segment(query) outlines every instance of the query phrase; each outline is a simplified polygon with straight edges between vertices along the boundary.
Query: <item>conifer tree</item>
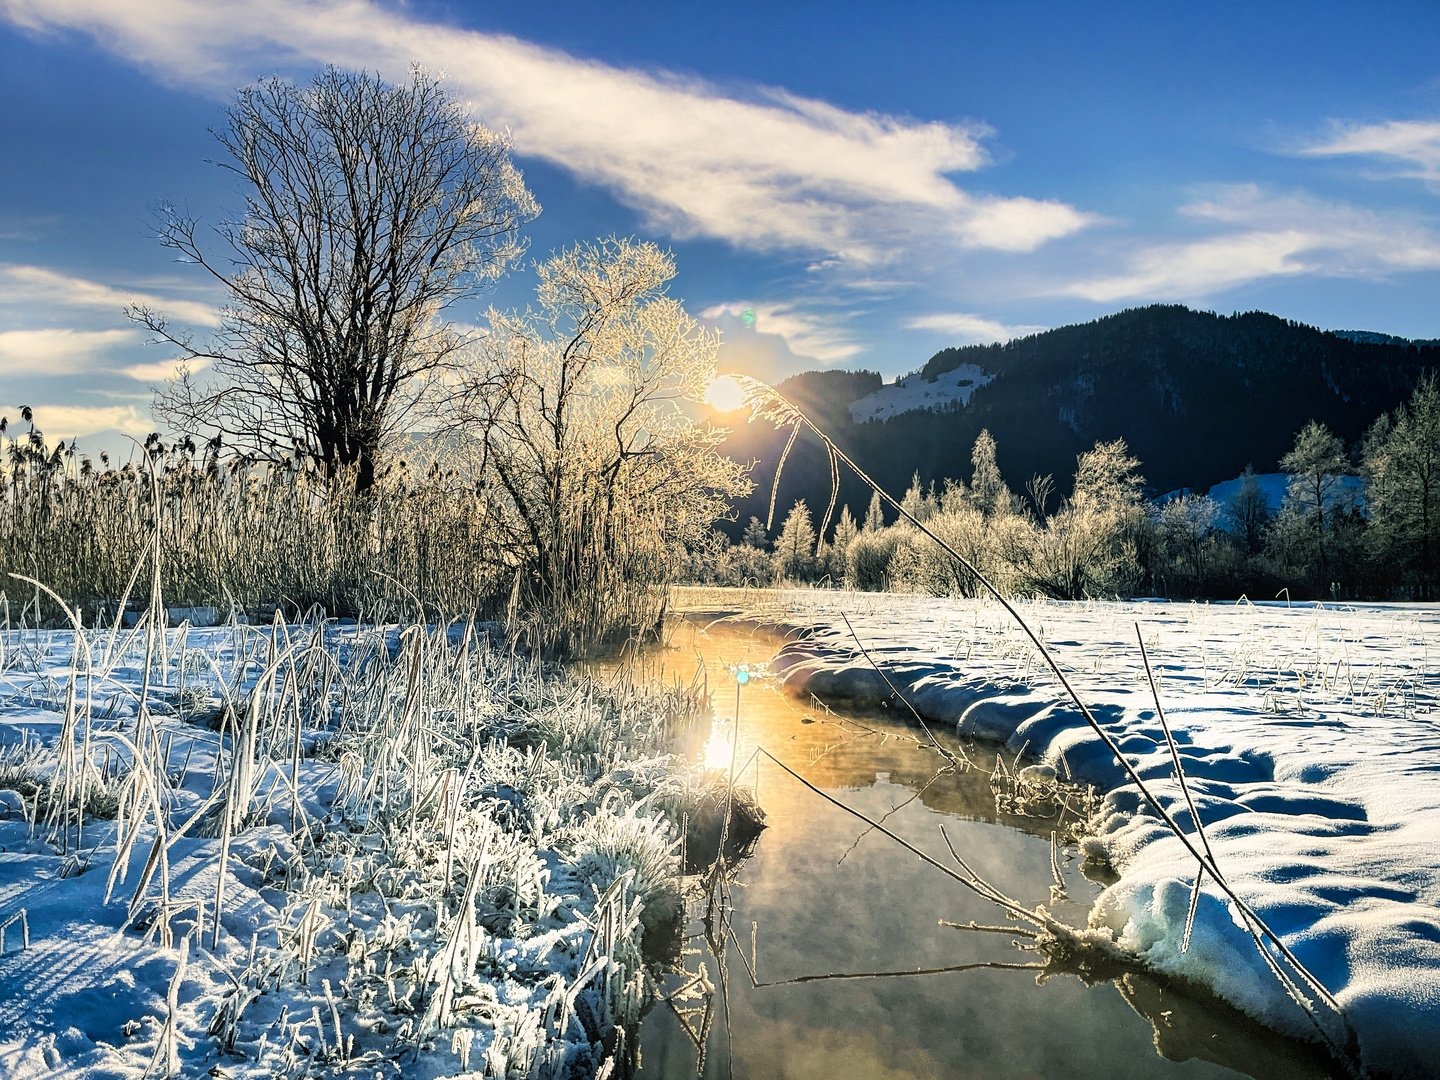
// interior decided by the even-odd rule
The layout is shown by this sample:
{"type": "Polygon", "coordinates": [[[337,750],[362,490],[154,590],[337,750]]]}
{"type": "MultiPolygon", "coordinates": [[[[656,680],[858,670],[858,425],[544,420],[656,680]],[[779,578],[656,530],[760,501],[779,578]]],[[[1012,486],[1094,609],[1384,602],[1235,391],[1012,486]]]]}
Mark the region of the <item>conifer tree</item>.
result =
{"type": "Polygon", "coordinates": [[[1008,509],[1011,502],[1011,494],[1000,473],[996,460],[996,442],[987,429],[982,429],[976,439],[972,452],[973,471],[970,487],[970,496],[977,508],[988,518],[998,510],[1008,509]]]}
{"type": "Polygon", "coordinates": [[[868,507],[863,526],[863,532],[874,533],[884,527],[884,519],[880,496],[878,491],[873,493],[868,507]]]}
{"type": "Polygon", "coordinates": [[[935,508],[935,501],[932,492],[926,492],[921,483],[917,469],[912,477],[912,484],[901,501],[902,508],[917,521],[924,522],[931,517],[935,508]]]}
{"type": "Polygon", "coordinates": [[[810,580],[813,576],[816,559],[816,534],[806,502],[802,499],[796,502],[787,516],[775,544],[774,557],[777,578],[801,581],[810,580]]]}
{"type": "Polygon", "coordinates": [[[769,542],[764,523],[756,516],[752,515],[742,535],[742,543],[762,551],[768,548],[769,542]]]}
{"type": "Polygon", "coordinates": [[[834,549],[842,559],[845,553],[858,531],[856,523],[846,503],[842,509],[833,533],[833,545],[834,549]]]}

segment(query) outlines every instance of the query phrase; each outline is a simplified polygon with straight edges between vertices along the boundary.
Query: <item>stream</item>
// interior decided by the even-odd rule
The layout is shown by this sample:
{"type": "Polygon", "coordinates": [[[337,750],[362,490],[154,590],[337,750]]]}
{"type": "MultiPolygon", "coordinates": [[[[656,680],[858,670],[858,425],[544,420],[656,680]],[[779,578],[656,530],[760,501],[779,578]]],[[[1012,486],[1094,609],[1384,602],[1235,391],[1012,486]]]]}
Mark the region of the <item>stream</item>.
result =
{"type": "MultiPolygon", "coordinates": [[[[662,985],[670,1000],[657,1003],[640,1027],[638,1077],[650,1080],[793,1078],[799,1080],[903,1080],[907,1078],[1319,1078],[1330,1072],[1307,1046],[1285,1040],[1210,996],[1159,978],[1128,973],[1089,985],[1074,975],[1044,970],[1040,955],[1015,947],[1001,910],[798,782],[773,763],[759,757],[737,773],[737,783],[753,788],[767,818],[754,852],[719,889],[720,907],[692,900],[683,954],[662,985]],[[1000,926],[1001,932],[954,929],[940,921],[1000,926]]],[[[998,814],[990,782],[996,751],[958,742],[952,730],[935,732],[944,745],[974,761],[974,768],[936,776],[944,762],[917,726],[888,711],[839,713],[777,687],[764,670],[779,641],[765,632],[691,615],[677,627],[671,646],[641,659],[644,676],[688,685],[699,671],[713,693],[715,714],[708,731],[697,732],[687,752],[722,772],[760,746],[831,796],[871,817],[938,860],[954,866],[938,828],[943,825],[956,852],[987,881],[1029,907],[1046,902],[1059,919],[1081,927],[1103,885],[1084,876],[1074,846],[1059,851],[1064,898],[1053,899],[1052,833],[1057,821],[998,814]]]]}

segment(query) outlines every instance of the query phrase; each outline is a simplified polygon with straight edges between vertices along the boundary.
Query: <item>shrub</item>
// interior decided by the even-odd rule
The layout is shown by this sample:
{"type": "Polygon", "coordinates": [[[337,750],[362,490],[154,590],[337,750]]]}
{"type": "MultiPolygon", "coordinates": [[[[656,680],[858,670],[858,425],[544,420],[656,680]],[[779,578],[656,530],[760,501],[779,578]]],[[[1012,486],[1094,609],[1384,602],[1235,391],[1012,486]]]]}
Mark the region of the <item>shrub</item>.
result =
{"type": "Polygon", "coordinates": [[[863,531],[855,537],[846,553],[848,583],[854,588],[866,591],[874,591],[886,588],[889,582],[890,565],[896,551],[898,538],[893,528],[874,531],[863,531]]]}

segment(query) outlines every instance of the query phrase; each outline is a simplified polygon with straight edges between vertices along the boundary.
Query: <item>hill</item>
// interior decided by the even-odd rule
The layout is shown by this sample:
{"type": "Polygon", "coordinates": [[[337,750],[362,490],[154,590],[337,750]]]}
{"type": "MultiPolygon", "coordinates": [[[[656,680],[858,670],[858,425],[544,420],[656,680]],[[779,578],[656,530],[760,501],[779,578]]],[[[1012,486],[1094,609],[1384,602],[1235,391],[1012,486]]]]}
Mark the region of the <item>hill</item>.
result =
{"type": "MultiPolygon", "coordinates": [[[[970,451],[978,431],[987,427],[997,440],[999,467],[1016,492],[1035,474],[1053,474],[1061,491],[1067,491],[1077,456],[1097,442],[1125,438],[1153,490],[1204,489],[1237,475],[1249,464],[1260,472],[1274,471],[1299,429],[1310,419],[1321,420],[1350,444],[1381,414],[1407,397],[1422,369],[1440,367],[1440,346],[1377,333],[1324,331],[1261,312],[1223,316],[1175,305],[1154,305],[1000,344],[944,349],[904,380],[882,387],[875,372],[815,371],[786,380],[779,389],[813,416],[851,456],[898,498],[917,471],[923,482],[945,477],[970,478],[970,451]]],[[[756,460],[757,492],[738,507],[742,523],[753,513],[764,519],[776,462],[786,436],[758,425],[732,434],[724,450],[739,460],[756,460]]],[[[801,496],[823,510],[830,478],[823,451],[801,440],[787,463],[776,505],[786,507],[801,496]]],[[[841,500],[860,512],[869,496],[853,479],[842,485],[841,500]]]]}

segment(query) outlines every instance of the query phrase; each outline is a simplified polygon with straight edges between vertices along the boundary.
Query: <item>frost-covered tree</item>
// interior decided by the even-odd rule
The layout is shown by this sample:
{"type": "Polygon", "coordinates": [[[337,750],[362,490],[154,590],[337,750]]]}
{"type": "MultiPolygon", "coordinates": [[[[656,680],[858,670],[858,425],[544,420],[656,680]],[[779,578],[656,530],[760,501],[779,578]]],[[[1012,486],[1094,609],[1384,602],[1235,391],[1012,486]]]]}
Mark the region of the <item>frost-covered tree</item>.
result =
{"type": "Polygon", "coordinates": [[[742,535],[742,544],[763,551],[769,548],[769,539],[764,523],[756,516],[752,515],[742,535]]]}
{"type": "Polygon", "coordinates": [[[1287,524],[1300,527],[1300,531],[1308,536],[1319,580],[1322,584],[1330,581],[1327,530],[1334,516],[1335,503],[1343,488],[1343,479],[1350,471],[1343,441],[1321,423],[1312,420],[1298,433],[1293,448],[1280,460],[1280,467],[1289,477],[1284,509],[1291,519],[1287,524]]]}
{"type": "Polygon", "coordinates": [[[865,517],[863,525],[863,531],[869,533],[875,532],[883,528],[885,524],[883,511],[880,496],[878,492],[873,492],[865,517]]]}
{"type": "Polygon", "coordinates": [[[1437,555],[1440,550],[1440,387],[1433,372],[1427,372],[1416,386],[1409,401],[1375,422],[1365,438],[1362,451],[1362,468],[1369,482],[1365,501],[1371,545],[1383,565],[1391,571],[1412,574],[1423,600],[1434,599],[1437,555]]]}
{"type": "Polygon", "coordinates": [[[1028,554],[1031,587],[1057,598],[1076,599],[1097,595],[1129,594],[1140,581],[1146,546],[1153,531],[1137,459],[1130,456],[1123,439],[1100,444],[1078,457],[1073,494],[1036,534],[1034,546],[1028,554]]]}
{"type": "Polygon", "coordinates": [[[996,460],[996,443],[989,431],[983,428],[977,437],[972,450],[972,463],[973,469],[969,495],[975,506],[987,517],[995,513],[1011,510],[1012,496],[1001,475],[996,460]]]}
{"type": "Polygon", "coordinates": [[[1161,508],[1159,519],[1161,538],[1165,550],[1184,576],[1190,578],[1196,592],[1203,590],[1206,576],[1207,556],[1213,545],[1213,535],[1221,514],[1220,504],[1208,497],[1187,494],[1168,501],[1161,508]]]}
{"type": "Polygon", "coordinates": [[[932,485],[929,491],[922,487],[918,471],[913,474],[912,483],[901,501],[901,505],[905,512],[921,523],[928,521],[937,508],[932,485]]]}
{"type": "Polygon", "coordinates": [[[843,557],[851,542],[858,533],[858,528],[847,504],[843,506],[833,532],[833,548],[843,557]]]}
{"type": "Polygon", "coordinates": [[[1144,478],[1139,473],[1140,460],[1129,455],[1128,447],[1122,438],[1109,442],[1098,442],[1093,449],[1077,457],[1073,500],[1104,510],[1122,511],[1132,509],[1143,501],[1144,478]]]}
{"type": "Polygon", "coordinates": [[[896,552],[898,530],[892,529],[861,530],[850,546],[847,552],[847,581],[852,587],[865,591],[876,591],[885,588],[889,583],[891,562],[896,552]]]}
{"type": "Polygon", "coordinates": [[[942,514],[956,513],[961,507],[969,504],[969,492],[963,480],[958,480],[947,478],[942,482],[942,489],[937,501],[938,511],[942,514]]]}
{"type": "Polygon", "coordinates": [[[832,531],[832,539],[828,542],[822,537],[819,542],[815,572],[818,580],[836,584],[843,582],[848,574],[847,554],[850,543],[859,532],[848,505],[844,505],[832,531]]]}
{"type": "Polygon", "coordinates": [[[788,513],[776,542],[773,554],[777,578],[783,580],[806,581],[813,579],[816,562],[816,534],[806,502],[802,499],[797,501],[788,513]]]}
{"type": "Polygon", "coordinates": [[[455,431],[478,444],[478,472],[500,507],[499,524],[541,611],[593,605],[595,618],[606,620],[630,598],[646,598],[667,575],[669,552],[692,543],[729,510],[729,499],[751,490],[745,467],[718,453],[727,431],[689,420],[681,403],[700,400],[714,376],[718,336],[698,325],[665,290],[676,272],[672,257],[651,243],[611,240],[568,248],[537,267],[537,309],[518,314],[489,311],[489,334],[481,339],[471,374],[452,402],[455,431]]]}

